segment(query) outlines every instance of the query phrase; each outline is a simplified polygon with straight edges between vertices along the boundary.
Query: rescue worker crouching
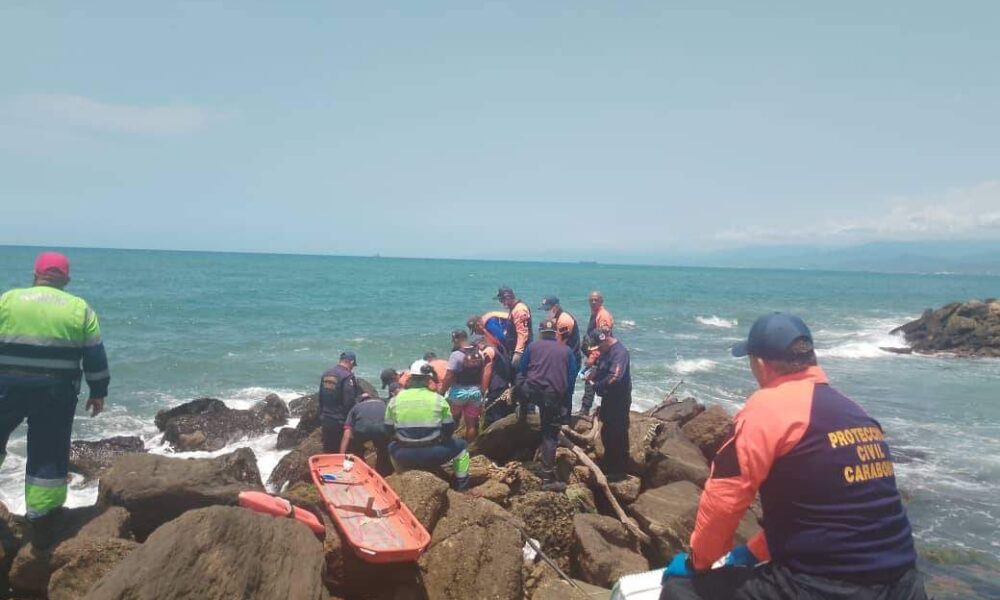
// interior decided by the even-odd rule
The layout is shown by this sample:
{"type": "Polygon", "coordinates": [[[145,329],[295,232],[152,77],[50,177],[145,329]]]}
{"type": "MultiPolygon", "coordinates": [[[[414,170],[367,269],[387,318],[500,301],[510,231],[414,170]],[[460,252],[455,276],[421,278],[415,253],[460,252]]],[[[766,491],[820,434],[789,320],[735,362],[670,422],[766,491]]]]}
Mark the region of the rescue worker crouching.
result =
{"type": "Polygon", "coordinates": [[[26,516],[35,525],[35,547],[47,547],[52,541],[54,517],[65,502],[72,426],[83,374],[90,389],[86,406],[94,417],[102,411],[110,380],[110,374],[97,315],[84,300],[63,290],[70,280],[69,260],[57,252],[43,252],[36,258],[33,287],[9,290],[0,297],[0,464],[6,457],[6,448],[10,435],[23,420],[29,421],[25,486],[26,516]]]}
{"type": "Polygon", "coordinates": [[[455,424],[447,400],[427,387],[436,376],[432,366],[426,360],[417,360],[410,366],[408,386],[389,401],[385,415],[385,426],[388,434],[393,440],[389,445],[390,454],[397,471],[412,469],[435,471],[442,465],[450,461],[455,472],[455,488],[462,491],[468,487],[470,460],[464,440],[454,438],[455,424]]]}
{"type": "Polygon", "coordinates": [[[440,389],[441,393],[446,396],[451,409],[451,413],[456,422],[464,418],[466,441],[471,444],[478,434],[479,419],[482,409],[483,398],[488,387],[488,380],[485,373],[486,358],[482,351],[475,345],[469,342],[468,334],[462,330],[454,330],[451,337],[453,350],[448,360],[443,382],[440,389]]]}
{"type": "Polygon", "coordinates": [[[388,449],[389,438],[384,427],[386,404],[382,399],[363,392],[358,401],[347,414],[345,421],[343,436],[339,451],[343,454],[350,452],[364,458],[364,442],[371,442],[376,449],[376,471],[383,476],[391,475],[393,471],[388,449]]]}
{"type": "Polygon", "coordinates": [[[533,404],[539,408],[542,434],[541,457],[543,476],[543,489],[549,491],[561,491],[566,485],[556,481],[555,457],[561,425],[568,424],[572,406],[572,395],[578,366],[570,348],[556,340],[557,326],[554,320],[546,319],[539,326],[540,339],[530,344],[525,351],[515,386],[515,392],[519,402],[533,404]]]}
{"type": "Polygon", "coordinates": [[[714,598],[827,598],[924,600],[927,596],[915,566],[916,556],[911,530],[893,474],[891,454],[880,425],[859,406],[831,386],[817,362],[811,332],[800,318],[776,312],[757,319],[746,341],[733,348],[733,356],[747,356],[760,389],[752,394],[734,420],[734,434],[717,453],[701,497],[689,553],[677,554],[665,571],[661,599],[714,598]],[[764,516],[762,532],[728,553],[737,525],[759,490],[764,516]],[[724,558],[724,568],[708,570],[719,559],[724,558]]]}

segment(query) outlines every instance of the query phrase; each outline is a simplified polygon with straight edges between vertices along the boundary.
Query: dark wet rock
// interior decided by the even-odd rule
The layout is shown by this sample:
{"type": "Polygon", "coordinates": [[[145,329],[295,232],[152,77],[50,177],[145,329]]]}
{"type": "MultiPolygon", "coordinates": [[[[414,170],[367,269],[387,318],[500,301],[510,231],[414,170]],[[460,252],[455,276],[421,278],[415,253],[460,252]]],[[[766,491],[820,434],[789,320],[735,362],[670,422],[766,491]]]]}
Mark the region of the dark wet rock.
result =
{"type": "Polygon", "coordinates": [[[629,450],[626,471],[632,475],[642,476],[647,470],[649,456],[667,434],[668,430],[676,432],[676,426],[633,411],[630,415],[629,436],[629,450]]]}
{"type": "MultiPolygon", "coordinates": [[[[681,481],[645,491],[639,497],[637,501],[626,509],[629,514],[636,519],[641,529],[652,538],[652,553],[650,557],[654,564],[667,564],[674,555],[685,548],[693,531],[701,490],[691,482],[681,481]]],[[[740,544],[745,542],[760,530],[755,517],[749,511],[742,519],[736,532],[734,544],[740,544]]]]}
{"type": "Polygon", "coordinates": [[[492,599],[501,600],[522,598],[524,593],[521,549],[524,543],[522,535],[515,524],[517,519],[492,502],[479,498],[472,498],[449,490],[448,495],[448,509],[435,528],[429,550],[418,560],[428,598],[439,600],[492,599]]]}
{"type": "Polygon", "coordinates": [[[623,575],[649,570],[649,562],[642,556],[639,540],[621,523],[616,519],[600,515],[586,514],[577,514],[573,520],[573,529],[574,543],[572,555],[573,571],[574,575],[592,584],[609,588],[623,575]]]}
{"type": "Polygon", "coordinates": [[[634,503],[639,495],[641,487],[641,481],[638,477],[631,475],[627,475],[625,479],[615,482],[609,482],[609,486],[614,496],[623,506],[634,503]]]}
{"type": "Polygon", "coordinates": [[[140,545],[136,542],[119,538],[78,536],[60,544],[52,555],[51,562],[52,573],[48,585],[48,600],[80,600],[107,574],[140,545]]]}
{"type": "Polygon", "coordinates": [[[886,352],[896,354],[905,355],[909,355],[913,353],[913,349],[906,347],[890,347],[880,346],[879,349],[886,352]]]}
{"type": "Polygon", "coordinates": [[[311,483],[300,482],[290,486],[279,495],[295,506],[308,510],[319,517],[326,513],[325,503],[315,486],[311,483]]]}
{"type": "Polygon", "coordinates": [[[33,543],[34,533],[29,525],[23,532],[22,545],[14,557],[10,569],[9,578],[11,587],[20,594],[46,595],[54,568],[53,561],[53,552],[67,540],[79,538],[117,538],[122,539],[130,537],[127,527],[128,517],[123,510],[115,508],[105,510],[100,507],[89,506],[61,510],[54,518],[51,544],[45,547],[38,547],[33,543]]]}
{"type": "Polygon", "coordinates": [[[87,596],[87,600],[157,600],[171,598],[198,598],[206,600],[227,600],[233,598],[299,598],[305,600],[319,600],[328,598],[321,579],[324,567],[323,546],[307,527],[291,519],[277,519],[236,507],[214,506],[188,512],[161,527],[111,571],[87,596]]]}
{"type": "Polygon", "coordinates": [[[159,411],[154,418],[154,422],[156,426],[160,431],[164,431],[168,421],[176,417],[185,416],[203,415],[209,414],[227,409],[226,405],[220,400],[212,398],[200,398],[169,409],[159,411]]]}
{"type": "Polygon", "coordinates": [[[309,395],[301,396],[297,398],[293,399],[288,402],[288,406],[291,417],[300,418],[309,405],[317,401],[318,395],[314,393],[309,395]]]}
{"type": "Polygon", "coordinates": [[[7,590],[9,586],[8,577],[12,563],[22,546],[30,540],[31,535],[30,526],[23,516],[10,513],[4,504],[0,502],[0,590],[7,590]]]}
{"type": "Polygon", "coordinates": [[[276,443],[276,450],[283,450],[291,449],[299,445],[309,434],[305,431],[289,427],[283,427],[278,433],[276,443]]]}
{"type": "Polygon", "coordinates": [[[428,531],[432,531],[447,508],[447,495],[449,484],[430,473],[421,471],[408,471],[400,474],[394,474],[386,478],[387,483],[392,487],[414,514],[417,519],[428,531]]]}
{"type": "Polygon", "coordinates": [[[733,435],[733,427],[732,418],[725,409],[717,405],[712,405],[681,428],[682,433],[699,448],[707,460],[712,461],[719,448],[733,435]]]}
{"type": "Polygon", "coordinates": [[[667,438],[651,456],[649,460],[649,466],[643,479],[644,487],[653,488],[679,481],[690,481],[698,486],[703,487],[710,473],[709,465],[700,449],[684,437],[667,438]]]}
{"type": "Polygon", "coordinates": [[[573,502],[562,492],[537,491],[513,498],[510,503],[510,513],[524,521],[527,534],[538,542],[549,557],[560,563],[563,568],[568,567],[569,556],[573,541],[573,519],[575,512],[573,502]]]}
{"type": "Polygon", "coordinates": [[[317,429],[313,432],[295,448],[280,460],[269,477],[268,486],[275,490],[282,490],[285,485],[300,482],[312,482],[308,463],[309,457],[315,454],[321,454],[323,450],[321,435],[321,431],[317,429]]]}
{"type": "Polygon", "coordinates": [[[146,452],[143,440],[137,436],[118,436],[95,441],[88,441],[76,440],[71,443],[69,470],[83,475],[86,480],[99,478],[102,473],[110,466],[114,459],[125,454],[140,453],[146,452]]]}
{"type": "Polygon", "coordinates": [[[1000,357],[1000,301],[994,299],[982,300],[970,300],[964,303],[954,302],[936,310],[927,309],[920,318],[903,325],[891,331],[892,334],[902,334],[915,352],[924,354],[939,353],[950,353],[966,356],[1000,357]]]}
{"type": "Polygon", "coordinates": [[[525,449],[530,449],[532,453],[541,441],[540,421],[537,413],[530,413],[524,422],[519,421],[516,414],[509,415],[497,421],[481,432],[469,449],[471,454],[483,454],[498,463],[505,463],[514,458],[516,454],[525,449]]]}
{"type": "Polygon", "coordinates": [[[649,416],[668,422],[682,426],[686,423],[705,410],[705,407],[693,398],[686,398],[686,399],[657,407],[649,413],[649,416]]]}
{"type": "Polygon", "coordinates": [[[190,414],[172,417],[165,423],[163,439],[177,451],[215,451],[237,441],[270,433],[274,428],[286,424],[289,415],[287,406],[277,395],[272,394],[249,410],[238,410],[226,408],[216,409],[198,414],[190,414]]]}
{"type": "Polygon", "coordinates": [[[263,489],[254,453],[246,447],[215,458],[184,459],[148,454],[127,455],[117,459],[101,479],[99,485],[98,504],[102,506],[122,506],[130,513],[133,532],[138,540],[142,541],[159,526],[190,510],[213,505],[235,505],[240,491],[263,489]]]}

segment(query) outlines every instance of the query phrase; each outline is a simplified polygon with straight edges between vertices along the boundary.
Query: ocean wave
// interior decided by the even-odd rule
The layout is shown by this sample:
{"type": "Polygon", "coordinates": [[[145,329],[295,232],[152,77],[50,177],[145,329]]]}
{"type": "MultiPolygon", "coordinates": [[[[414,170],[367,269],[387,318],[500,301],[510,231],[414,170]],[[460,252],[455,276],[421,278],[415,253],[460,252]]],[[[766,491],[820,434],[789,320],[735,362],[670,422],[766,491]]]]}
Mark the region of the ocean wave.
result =
{"type": "Polygon", "coordinates": [[[712,360],[703,358],[701,359],[680,359],[670,365],[670,369],[676,373],[684,375],[700,372],[704,372],[712,370],[718,363],[712,360]]]}
{"type": "Polygon", "coordinates": [[[735,319],[725,319],[712,314],[710,317],[698,316],[694,319],[699,323],[707,326],[730,329],[736,327],[739,322],[735,319]]]}
{"type": "Polygon", "coordinates": [[[905,340],[901,335],[889,335],[889,331],[906,320],[898,319],[868,319],[858,323],[859,329],[846,331],[842,330],[819,330],[814,333],[814,339],[817,344],[816,355],[826,358],[861,359],[900,356],[883,351],[882,347],[907,347],[905,340]]]}
{"type": "Polygon", "coordinates": [[[623,319],[616,322],[615,325],[616,328],[624,330],[632,330],[636,328],[636,322],[633,320],[623,319]]]}

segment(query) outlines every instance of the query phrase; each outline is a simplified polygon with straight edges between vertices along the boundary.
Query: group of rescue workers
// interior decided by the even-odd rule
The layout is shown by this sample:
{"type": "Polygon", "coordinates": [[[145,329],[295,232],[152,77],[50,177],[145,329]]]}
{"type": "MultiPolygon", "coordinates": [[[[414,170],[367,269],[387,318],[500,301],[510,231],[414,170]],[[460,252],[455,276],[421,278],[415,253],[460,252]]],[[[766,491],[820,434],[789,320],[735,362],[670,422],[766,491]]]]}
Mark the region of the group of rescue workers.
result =
{"type": "Polygon", "coordinates": [[[605,445],[604,468],[610,481],[624,480],[628,439],[628,416],[631,403],[630,355],[624,345],[613,336],[613,319],[600,292],[590,293],[591,316],[584,336],[575,317],[563,309],[557,296],[544,296],[539,307],[546,313],[538,327],[539,339],[534,341],[531,308],[508,287],[499,288],[496,298],[506,309],[468,318],[465,328],[451,332],[452,351],[446,361],[429,352],[401,372],[388,367],[380,373],[382,388],[387,390],[387,401],[362,390],[353,371],[358,361],[355,352],[343,351],[337,364],[322,374],[319,395],[324,451],[360,453],[364,442],[371,442],[376,449],[378,470],[384,475],[395,469],[435,469],[450,460],[455,473],[456,489],[467,488],[469,463],[468,445],[475,440],[480,429],[517,411],[519,419],[526,419],[529,411],[538,410],[542,434],[543,490],[559,490],[566,486],[555,478],[555,456],[560,428],[569,423],[576,378],[583,377],[586,387],[581,413],[589,415],[595,394],[601,396],[602,439],[605,445]],[[464,425],[464,440],[453,436],[460,422],[464,425]]]}
{"type": "MultiPolygon", "coordinates": [[[[757,319],[744,342],[731,349],[734,356],[746,356],[759,387],[734,419],[734,435],[717,451],[701,499],[688,552],[680,552],[664,570],[661,598],[792,598],[918,600],[926,598],[909,524],[891,468],[873,468],[869,460],[892,461],[880,424],[855,403],[830,386],[816,359],[812,335],[801,318],[774,312],[757,319]],[[731,547],[738,523],[758,493],[764,514],[763,530],[745,543],[731,547]]],[[[543,431],[542,456],[546,489],[560,489],[553,465],[559,429],[569,420],[577,375],[586,381],[580,413],[589,414],[599,394],[605,471],[610,481],[625,477],[631,385],[629,352],[613,334],[614,321],[598,291],[590,294],[591,317],[585,334],[555,296],[543,298],[539,340],[533,342],[531,309],[504,286],[496,296],[506,309],[468,319],[467,329],[452,332],[452,353],[446,362],[429,353],[401,373],[388,368],[380,375],[389,402],[363,390],[353,372],[358,358],[349,350],[322,376],[319,394],[324,451],[359,452],[363,442],[372,441],[377,451],[377,469],[383,474],[395,469],[435,469],[451,461],[459,490],[468,486],[468,444],[482,427],[517,411],[519,419],[537,409],[543,431]],[[454,437],[459,420],[465,422],[465,439],[454,437]]],[[[82,375],[89,385],[88,407],[94,417],[103,410],[110,376],[97,316],[84,300],[63,291],[70,280],[69,260],[57,252],[42,252],[35,261],[33,286],[6,291],[0,298],[0,465],[5,457],[9,436],[22,421],[28,420],[25,501],[36,549],[49,546],[66,496],[71,432],[82,375]]]]}

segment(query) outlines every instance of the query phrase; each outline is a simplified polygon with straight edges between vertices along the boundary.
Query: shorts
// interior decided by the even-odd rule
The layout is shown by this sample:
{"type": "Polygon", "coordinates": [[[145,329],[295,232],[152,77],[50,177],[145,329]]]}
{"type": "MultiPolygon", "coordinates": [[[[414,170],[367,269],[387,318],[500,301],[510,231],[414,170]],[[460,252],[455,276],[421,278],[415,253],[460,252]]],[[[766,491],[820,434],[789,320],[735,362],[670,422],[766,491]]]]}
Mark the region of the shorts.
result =
{"type": "Polygon", "coordinates": [[[452,386],[449,391],[448,396],[448,401],[451,409],[452,417],[457,420],[464,415],[468,421],[470,419],[478,420],[482,409],[482,395],[479,387],[475,386],[452,386]]]}

